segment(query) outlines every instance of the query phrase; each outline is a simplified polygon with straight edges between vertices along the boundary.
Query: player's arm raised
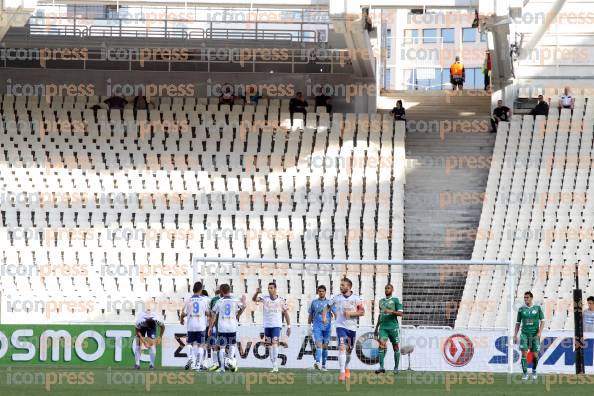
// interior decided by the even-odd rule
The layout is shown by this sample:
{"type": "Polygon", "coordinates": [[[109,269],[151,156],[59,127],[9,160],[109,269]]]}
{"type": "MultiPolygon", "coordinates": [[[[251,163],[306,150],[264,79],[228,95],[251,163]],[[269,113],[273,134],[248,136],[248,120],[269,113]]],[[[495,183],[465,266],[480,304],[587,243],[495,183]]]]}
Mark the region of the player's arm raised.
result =
{"type": "Polygon", "coordinates": [[[259,287],[258,287],[252,298],[253,303],[254,302],[258,302],[260,301],[259,297],[258,297],[261,292],[261,288],[259,287]]]}
{"type": "Polygon", "coordinates": [[[240,317],[245,310],[247,305],[247,297],[244,293],[241,298],[241,305],[239,310],[237,313],[236,318],[239,322],[240,317]]]}

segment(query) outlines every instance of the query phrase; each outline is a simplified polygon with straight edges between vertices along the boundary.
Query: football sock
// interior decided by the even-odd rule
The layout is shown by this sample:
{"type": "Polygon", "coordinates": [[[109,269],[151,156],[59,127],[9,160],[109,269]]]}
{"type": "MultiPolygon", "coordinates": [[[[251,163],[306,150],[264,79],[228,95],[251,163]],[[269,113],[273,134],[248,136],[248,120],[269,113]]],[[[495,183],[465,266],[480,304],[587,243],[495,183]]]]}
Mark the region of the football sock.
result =
{"type": "Polygon", "coordinates": [[[346,351],[340,351],[339,354],[338,358],[339,362],[340,372],[343,373],[345,372],[346,360],[347,360],[346,351]]]}
{"type": "Polygon", "coordinates": [[[152,345],[154,346],[151,346],[149,351],[150,361],[150,365],[153,366],[155,365],[156,350],[156,346],[152,345]]]}
{"type": "Polygon", "coordinates": [[[213,365],[217,365],[220,366],[219,362],[218,361],[218,351],[213,348],[211,349],[210,349],[212,360],[213,358],[213,365]]]}
{"type": "Polygon", "coordinates": [[[219,360],[219,366],[220,368],[224,368],[225,363],[225,351],[223,346],[218,352],[219,360]]]}
{"type": "Polygon", "coordinates": [[[397,350],[395,351],[394,352],[394,358],[395,362],[394,369],[397,370],[398,370],[399,366],[400,356],[400,352],[401,351],[397,350]]]}
{"type": "Polygon", "coordinates": [[[315,358],[315,360],[318,364],[321,360],[322,356],[322,348],[320,347],[316,347],[315,358]]]}
{"type": "Polygon", "coordinates": [[[136,365],[139,365],[140,363],[141,351],[141,347],[140,342],[137,342],[137,344],[135,347],[134,353],[135,357],[135,361],[136,365]]]}
{"type": "Polygon", "coordinates": [[[538,362],[538,354],[533,354],[532,365],[533,363],[532,369],[533,373],[536,373],[536,370],[538,362]]]}
{"type": "Polygon", "coordinates": [[[345,368],[348,368],[349,365],[351,360],[351,352],[349,351],[350,352],[346,352],[346,361],[345,368]]]}
{"type": "Polygon", "coordinates": [[[328,355],[328,351],[327,349],[323,349],[322,352],[322,365],[325,366],[326,364],[327,359],[328,355]]]}
{"type": "Polygon", "coordinates": [[[527,360],[525,356],[522,356],[521,361],[522,370],[525,375],[527,372],[527,360]]]}
{"type": "Polygon", "coordinates": [[[273,367],[276,367],[276,362],[278,354],[278,345],[272,345],[271,350],[271,360],[273,367]]]}
{"type": "Polygon", "coordinates": [[[236,345],[231,345],[229,346],[228,357],[231,359],[235,358],[236,345]]]}
{"type": "Polygon", "coordinates": [[[196,366],[199,367],[202,365],[204,356],[204,348],[200,346],[197,346],[196,349],[196,366]]]}
{"type": "Polygon", "coordinates": [[[386,350],[387,349],[381,348],[379,350],[379,359],[380,369],[384,369],[384,365],[385,359],[386,350]]]}

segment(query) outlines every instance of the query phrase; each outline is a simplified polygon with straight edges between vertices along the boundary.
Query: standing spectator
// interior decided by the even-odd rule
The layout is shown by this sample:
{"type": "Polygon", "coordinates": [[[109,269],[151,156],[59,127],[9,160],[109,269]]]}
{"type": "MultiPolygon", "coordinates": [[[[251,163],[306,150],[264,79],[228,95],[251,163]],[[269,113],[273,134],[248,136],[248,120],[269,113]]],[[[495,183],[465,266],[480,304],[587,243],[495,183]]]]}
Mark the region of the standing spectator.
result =
{"type": "Polygon", "coordinates": [[[458,89],[461,90],[463,89],[463,85],[465,81],[465,72],[464,65],[460,61],[460,57],[456,55],[455,61],[450,68],[450,81],[453,87],[453,91],[458,89]]]}
{"type": "Polygon", "coordinates": [[[332,112],[331,97],[324,94],[325,93],[321,93],[315,97],[315,110],[316,112],[318,107],[325,107],[328,114],[332,112]]]}
{"type": "Polygon", "coordinates": [[[594,332],[594,296],[588,296],[587,301],[588,309],[583,312],[583,327],[584,332],[594,332]]]}
{"type": "Polygon", "coordinates": [[[306,108],[308,105],[307,101],[304,98],[302,92],[297,92],[295,97],[290,100],[289,105],[289,109],[291,117],[292,122],[294,113],[302,113],[305,119],[306,113],[306,108]]]}
{"type": "Polygon", "coordinates": [[[104,101],[104,103],[108,105],[109,109],[109,110],[118,109],[124,109],[124,108],[128,102],[123,96],[118,96],[114,95],[104,101]]]}
{"type": "Polygon", "coordinates": [[[506,106],[504,106],[502,100],[498,100],[497,105],[493,112],[493,116],[491,118],[492,133],[496,133],[498,125],[500,121],[509,121],[511,114],[511,109],[506,106]]]}
{"type": "Polygon", "coordinates": [[[402,100],[398,100],[396,103],[396,107],[393,108],[390,114],[392,114],[394,118],[395,121],[406,121],[406,114],[404,106],[403,108],[403,104],[402,100]]]}
{"type": "Polygon", "coordinates": [[[575,98],[570,94],[570,90],[569,87],[565,87],[564,91],[564,95],[562,95],[559,101],[558,107],[560,112],[562,108],[568,109],[571,109],[573,112],[575,102],[575,98]]]}
{"type": "Polygon", "coordinates": [[[548,103],[544,102],[543,95],[539,95],[538,97],[538,101],[537,105],[533,108],[529,114],[534,116],[535,117],[539,115],[543,115],[547,118],[549,111],[549,107],[548,103]]]}
{"type": "Polygon", "coordinates": [[[485,55],[485,60],[483,65],[484,81],[484,89],[485,91],[489,90],[491,86],[491,82],[492,64],[491,55],[489,50],[486,50],[485,55]]]}

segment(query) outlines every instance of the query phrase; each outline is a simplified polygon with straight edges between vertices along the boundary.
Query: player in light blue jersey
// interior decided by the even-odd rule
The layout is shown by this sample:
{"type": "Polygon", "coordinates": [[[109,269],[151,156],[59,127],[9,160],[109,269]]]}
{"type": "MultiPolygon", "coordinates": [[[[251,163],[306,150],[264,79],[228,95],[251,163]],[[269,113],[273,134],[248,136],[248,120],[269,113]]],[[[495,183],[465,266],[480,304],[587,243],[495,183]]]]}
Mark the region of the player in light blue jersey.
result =
{"type": "Polygon", "coordinates": [[[316,347],[314,368],[318,370],[326,371],[326,363],[328,355],[328,346],[331,334],[331,324],[333,312],[329,311],[327,313],[327,320],[325,324],[323,322],[323,311],[330,302],[326,297],[326,288],[324,285],[320,285],[317,289],[318,298],[312,301],[309,308],[309,313],[308,324],[313,324],[311,329],[316,347]]]}

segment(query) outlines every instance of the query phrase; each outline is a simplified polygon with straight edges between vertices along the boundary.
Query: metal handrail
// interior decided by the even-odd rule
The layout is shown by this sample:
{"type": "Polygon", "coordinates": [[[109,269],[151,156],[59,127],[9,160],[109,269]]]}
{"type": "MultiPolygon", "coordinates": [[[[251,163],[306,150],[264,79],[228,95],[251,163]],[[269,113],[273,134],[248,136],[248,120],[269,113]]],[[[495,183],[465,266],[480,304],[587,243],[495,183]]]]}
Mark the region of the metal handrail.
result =
{"type": "MultiPolygon", "coordinates": [[[[93,36],[93,32],[110,31],[109,37],[131,37],[122,33],[137,32],[144,32],[144,35],[137,35],[137,37],[174,37],[189,38],[198,36],[197,32],[204,30],[208,32],[228,31],[250,31],[255,32],[255,39],[277,39],[276,37],[301,42],[317,42],[324,41],[318,31],[312,30],[311,26],[322,26],[329,30],[329,22],[281,21],[224,21],[177,19],[117,19],[95,18],[79,18],[75,17],[32,17],[29,22],[29,34],[47,34],[48,30],[56,28],[59,33],[62,27],[67,26],[79,29],[78,34],[69,34],[66,28],[61,35],[65,35],[88,36],[93,36]],[[205,24],[203,27],[170,26],[175,24],[205,24]],[[114,35],[114,32],[120,32],[120,36],[114,35]],[[276,32],[272,36],[269,32],[276,32]],[[35,23],[40,20],[44,23],[35,23]],[[296,24],[300,27],[295,29],[296,24]],[[246,25],[251,28],[246,29],[246,25]],[[282,28],[287,25],[287,29],[282,28]],[[174,34],[169,34],[170,30],[174,34]],[[265,32],[261,36],[260,32],[265,32]]],[[[237,38],[248,36],[244,35],[237,38]]]]}
{"type": "MultiPolygon", "coordinates": [[[[347,72],[342,68],[349,63],[350,55],[347,50],[328,49],[321,51],[315,51],[304,49],[286,49],[288,56],[275,59],[264,59],[259,55],[252,54],[243,58],[240,49],[228,51],[222,58],[218,48],[213,47],[203,48],[199,47],[185,48],[186,55],[182,60],[173,56],[168,59],[141,59],[138,46],[118,46],[87,48],[86,59],[72,59],[73,65],[80,65],[80,69],[87,70],[90,62],[95,62],[92,66],[93,70],[101,69],[102,64],[97,62],[121,63],[127,66],[117,70],[138,70],[137,65],[140,61],[154,63],[166,64],[168,72],[173,70],[177,64],[201,64],[206,65],[209,72],[214,64],[238,64],[251,65],[252,71],[256,72],[256,65],[268,64],[291,65],[291,71],[295,72],[295,66],[312,64],[329,66],[327,70],[320,73],[336,73],[347,72]],[[109,51],[113,49],[130,49],[124,56],[115,56],[109,51]],[[217,53],[216,58],[211,55],[217,53]]],[[[0,62],[0,67],[14,67],[9,63],[9,59],[5,59],[0,62]]],[[[49,64],[44,67],[53,68],[49,64]]],[[[113,70],[110,66],[105,70],[113,70]]],[[[4,50],[10,50],[10,46],[4,50]]]]}
{"type": "Polygon", "coordinates": [[[285,30],[273,29],[246,29],[212,28],[207,29],[197,28],[163,27],[155,26],[139,27],[104,25],[79,26],[67,25],[49,25],[29,24],[29,35],[53,35],[83,37],[153,37],[187,39],[228,39],[267,40],[278,40],[308,42],[318,42],[320,38],[318,32],[311,30],[299,30],[289,29],[285,30]]]}

